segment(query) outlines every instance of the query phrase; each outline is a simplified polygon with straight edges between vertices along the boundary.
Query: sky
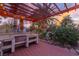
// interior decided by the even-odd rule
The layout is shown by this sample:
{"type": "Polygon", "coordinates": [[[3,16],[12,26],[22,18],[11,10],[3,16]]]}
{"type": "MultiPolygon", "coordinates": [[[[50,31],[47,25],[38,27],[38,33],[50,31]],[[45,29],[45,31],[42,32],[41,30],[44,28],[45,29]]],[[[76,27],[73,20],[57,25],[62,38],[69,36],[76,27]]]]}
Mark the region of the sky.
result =
{"type": "Polygon", "coordinates": [[[79,24],[79,9],[77,9],[75,13],[73,13],[70,15],[72,19],[74,22],[74,23],[79,24]]]}

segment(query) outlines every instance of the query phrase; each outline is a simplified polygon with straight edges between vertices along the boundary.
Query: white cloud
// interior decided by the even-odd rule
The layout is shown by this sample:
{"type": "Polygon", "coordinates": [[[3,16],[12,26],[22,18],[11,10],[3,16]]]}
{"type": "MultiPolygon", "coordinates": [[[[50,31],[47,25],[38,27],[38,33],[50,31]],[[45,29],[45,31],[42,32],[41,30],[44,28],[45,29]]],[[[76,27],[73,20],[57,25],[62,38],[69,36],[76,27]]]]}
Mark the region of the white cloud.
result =
{"type": "Polygon", "coordinates": [[[73,13],[69,16],[73,17],[71,18],[76,21],[79,20],[79,9],[77,9],[75,13],[73,13]]]}

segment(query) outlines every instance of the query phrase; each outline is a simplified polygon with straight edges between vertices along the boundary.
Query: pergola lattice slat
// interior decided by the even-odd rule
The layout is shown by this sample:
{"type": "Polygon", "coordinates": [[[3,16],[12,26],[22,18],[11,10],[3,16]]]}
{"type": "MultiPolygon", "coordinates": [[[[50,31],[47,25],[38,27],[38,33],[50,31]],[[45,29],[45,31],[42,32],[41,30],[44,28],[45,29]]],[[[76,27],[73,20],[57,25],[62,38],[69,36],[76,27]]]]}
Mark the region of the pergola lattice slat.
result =
{"type": "Polygon", "coordinates": [[[67,3],[61,3],[61,4],[64,4],[64,9],[63,10],[59,7],[59,5],[57,5],[57,3],[20,3],[18,4],[18,3],[12,3],[12,4],[11,3],[10,4],[8,3],[7,4],[5,3],[3,4],[3,8],[8,7],[8,8],[5,9],[5,10],[2,9],[1,7],[0,10],[3,10],[3,11],[8,11],[8,13],[13,13],[13,15],[23,16],[26,17],[26,19],[30,18],[30,20],[32,20],[35,19],[35,21],[43,20],[42,20],[52,16],[55,16],[64,13],[64,12],[67,12],[72,10],[76,10],[77,8],[79,8],[79,5],[75,3],[74,3],[74,6],[70,7],[67,6],[67,3]],[[11,11],[10,9],[12,9],[11,11]],[[6,6],[4,7],[4,6],[6,6]],[[35,8],[35,7],[37,7],[35,8]],[[33,6],[34,6],[34,7],[33,6]],[[9,9],[8,9],[9,8],[9,9]],[[36,9],[37,8],[37,9],[36,9]]]}

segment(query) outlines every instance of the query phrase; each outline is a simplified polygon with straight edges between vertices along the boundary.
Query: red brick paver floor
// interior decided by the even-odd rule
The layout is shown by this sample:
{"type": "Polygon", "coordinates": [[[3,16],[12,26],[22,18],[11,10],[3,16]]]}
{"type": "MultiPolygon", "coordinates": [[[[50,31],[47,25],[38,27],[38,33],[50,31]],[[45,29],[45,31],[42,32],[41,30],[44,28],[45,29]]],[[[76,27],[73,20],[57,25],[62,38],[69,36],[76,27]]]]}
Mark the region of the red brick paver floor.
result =
{"type": "Polygon", "coordinates": [[[31,46],[27,48],[23,47],[16,49],[17,50],[13,53],[9,54],[9,56],[72,56],[77,55],[74,51],[74,50],[71,51],[65,48],[62,48],[58,46],[51,45],[47,43],[43,42],[39,42],[39,44],[35,44],[29,45],[31,46]]]}

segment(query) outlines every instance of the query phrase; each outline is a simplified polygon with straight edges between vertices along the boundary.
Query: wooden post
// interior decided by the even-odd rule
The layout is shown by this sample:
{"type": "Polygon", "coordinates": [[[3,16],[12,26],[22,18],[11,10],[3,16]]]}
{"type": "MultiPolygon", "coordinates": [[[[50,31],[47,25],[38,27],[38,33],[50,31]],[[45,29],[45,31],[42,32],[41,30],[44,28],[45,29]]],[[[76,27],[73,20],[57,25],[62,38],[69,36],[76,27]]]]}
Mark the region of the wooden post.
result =
{"type": "Polygon", "coordinates": [[[36,41],[37,39],[36,43],[38,44],[39,37],[37,33],[37,36],[36,41]]]}
{"type": "Polygon", "coordinates": [[[15,37],[13,35],[12,40],[12,48],[11,52],[15,52],[15,37]]]}
{"type": "Polygon", "coordinates": [[[23,19],[20,19],[20,29],[22,32],[24,27],[23,24],[23,19]]]}
{"type": "Polygon", "coordinates": [[[0,42],[0,56],[3,56],[2,46],[3,44],[4,43],[0,42]]]}
{"type": "Polygon", "coordinates": [[[29,36],[27,36],[26,41],[26,47],[29,47],[29,36]]]}

